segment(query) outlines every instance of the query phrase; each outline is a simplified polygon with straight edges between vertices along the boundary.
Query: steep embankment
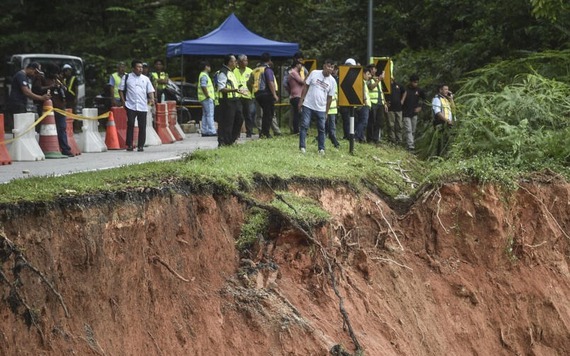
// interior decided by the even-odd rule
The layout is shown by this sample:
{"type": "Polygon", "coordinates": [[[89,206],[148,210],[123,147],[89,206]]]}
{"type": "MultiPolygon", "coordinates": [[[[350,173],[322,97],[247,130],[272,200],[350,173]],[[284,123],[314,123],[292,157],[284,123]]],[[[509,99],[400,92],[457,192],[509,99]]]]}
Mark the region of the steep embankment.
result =
{"type": "MultiPolygon", "coordinates": [[[[373,192],[355,192],[343,186],[322,188],[289,184],[289,191],[318,200],[333,217],[330,223],[305,232],[274,212],[263,241],[244,259],[234,246],[249,205],[235,196],[189,194],[180,189],[142,191],[61,201],[47,205],[3,206],[0,215],[3,231],[0,240],[0,320],[0,355],[326,355],[338,343],[353,354],[357,342],[368,355],[508,355],[512,354],[561,355],[570,349],[570,243],[570,186],[564,183],[526,184],[512,194],[504,195],[491,186],[448,184],[423,194],[404,216],[399,216],[373,192]],[[344,323],[335,289],[340,294],[349,323],[344,323]]],[[[256,191],[257,200],[267,202],[274,198],[272,191],[256,191]]]]}

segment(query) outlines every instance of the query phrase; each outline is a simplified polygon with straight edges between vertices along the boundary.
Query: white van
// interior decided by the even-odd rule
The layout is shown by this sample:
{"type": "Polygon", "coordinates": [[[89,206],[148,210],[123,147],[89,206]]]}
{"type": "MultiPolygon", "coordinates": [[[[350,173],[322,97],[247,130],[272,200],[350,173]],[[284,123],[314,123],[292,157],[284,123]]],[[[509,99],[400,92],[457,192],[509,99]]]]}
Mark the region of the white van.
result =
{"type": "Polygon", "coordinates": [[[11,77],[18,71],[26,67],[29,63],[36,62],[40,63],[44,69],[49,62],[58,65],[61,69],[65,63],[71,65],[74,71],[78,85],[77,94],[77,105],[75,109],[77,113],[80,113],[85,104],[85,81],[84,64],[82,58],[74,56],[58,54],[42,54],[34,53],[32,54],[16,54],[12,55],[8,63],[8,75],[5,81],[6,89],[6,94],[9,94],[11,83],[11,77]]]}

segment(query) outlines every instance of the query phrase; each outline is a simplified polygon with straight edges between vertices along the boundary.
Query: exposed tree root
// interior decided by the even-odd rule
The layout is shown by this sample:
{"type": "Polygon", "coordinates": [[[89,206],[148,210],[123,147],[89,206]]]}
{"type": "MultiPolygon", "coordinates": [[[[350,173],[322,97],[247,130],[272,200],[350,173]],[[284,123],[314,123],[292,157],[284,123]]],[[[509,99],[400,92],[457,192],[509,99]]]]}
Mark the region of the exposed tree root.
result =
{"type": "Polygon", "coordinates": [[[391,225],[388,221],[384,214],[382,209],[379,203],[379,201],[376,201],[375,203],[379,210],[382,216],[382,217],[388,226],[398,244],[401,250],[404,251],[404,249],[397,235],[391,225]]]}
{"type": "Polygon", "coordinates": [[[384,258],[378,257],[369,257],[373,260],[377,260],[385,262],[390,262],[395,264],[398,266],[408,269],[413,272],[413,270],[412,268],[407,266],[403,264],[401,264],[391,259],[384,258]]]}
{"type": "Polygon", "coordinates": [[[570,239],[570,237],[566,232],[561,226],[553,215],[548,208],[544,202],[526,188],[520,185],[518,185],[519,188],[525,191],[535,199],[545,210],[547,214],[552,220],[560,230],[564,236],[568,239],[570,239]]]}
{"type": "MultiPolygon", "coordinates": [[[[5,275],[3,276],[7,282],[14,288],[17,281],[19,284],[19,274],[23,268],[27,268],[39,276],[41,279],[57,297],[68,319],[70,316],[68,309],[60,293],[56,289],[48,280],[45,275],[27,261],[22,252],[11,240],[7,238],[4,232],[0,230],[0,239],[2,250],[2,262],[3,262],[9,259],[10,255],[14,254],[15,265],[13,269],[13,272],[16,278],[14,283],[9,282],[5,275]]],[[[31,313],[31,310],[27,311],[31,313]]]]}
{"type": "Polygon", "coordinates": [[[169,271],[179,279],[185,282],[189,282],[191,281],[183,277],[174,270],[165,262],[157,255],[154,256],[150,256],[148,259],[148,260],[150,263],[154,263],[158,262],[167,268],[168,270],[169,271]]]}
{"type": "MultiPolygon", "coordinates": [[[[357,354],[362,352],[363,350],[354,332],[347,312],[344,307],[344,299],[338,290],[336,280],[333,269],[333,262],[339,269],[340,267],[333,256],[331,256],[324,246],[314,237],[310,231],[310,227],[307,223],[303,221],[302,224],[283,213],[282,211],[271,205],[259,202],[238,191],[234,191],[233,194],[248,205],[263,209],[274,215],[279,217],[303,234],[306,238],[316,246],[317,246],[327,266],[327,270],[333,291],[339,300],[339,309],[343,319],[343,329],[348,329],[348,333],[352,340],[357,352],[357,354]]],[[[270,185],[266,182],[269,187],[274,193],[276,197],[293,210],[295,210],[282,196],[274,192],[270,185]]]]}

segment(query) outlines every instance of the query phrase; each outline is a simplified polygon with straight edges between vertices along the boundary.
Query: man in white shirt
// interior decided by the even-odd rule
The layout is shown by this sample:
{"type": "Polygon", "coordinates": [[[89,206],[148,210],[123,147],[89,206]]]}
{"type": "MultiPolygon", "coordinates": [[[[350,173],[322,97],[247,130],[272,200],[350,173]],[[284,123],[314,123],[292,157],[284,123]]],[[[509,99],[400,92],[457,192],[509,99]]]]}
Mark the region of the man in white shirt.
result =
{"type": "Polygon", "coordinates": [[[127,132],[126,139],[127,151],[133,151],[134,124],[136,119],[138,123],[139,131],[137,146],[137,151],[142,152],[146,139],[146,125],[148,106],[153,106],[155,103],[154,93],[155,91],[150,79],[146,76],[142,74],[143,68],[143,62],[139,60],[134,60],[131,62],[132,72],[124,75],[119,86],[119,93],[122,104],[126,109],[127,115],[127,132]]]}
{"type": "Polygon", "coordinates": [[[302,153],[306,153],[306,144],[305,144],[307,132],[313,115],[317,117],[317,122],[318,134],[317,138],[318,142],[318,150],[319,154],[324,155],[325,151],[325,127],[326,119],[331,103],[332,99],[336,93],[336,82],[332,75],[334,68],[334,62],[329,59],[324,61],[323,70],[315,70],[310,73],[305,82],[299,103],[299,109],[302,109],[302,113],[300,129],[300,141],[299,146],[302,153]]]}
{"type": "Polygon", "coordinates": [[[437,155],[441,157],[447,148],[449,140],[449,128],[453,126],[455,119],[453,115],[454,106],[453,95],[449,90],[448,86],[444,84],[440,84],[438,87],[438,94],[432,99],[432,109],[434,116],[434,125],[436,130],[437,140],[437,155]]]}

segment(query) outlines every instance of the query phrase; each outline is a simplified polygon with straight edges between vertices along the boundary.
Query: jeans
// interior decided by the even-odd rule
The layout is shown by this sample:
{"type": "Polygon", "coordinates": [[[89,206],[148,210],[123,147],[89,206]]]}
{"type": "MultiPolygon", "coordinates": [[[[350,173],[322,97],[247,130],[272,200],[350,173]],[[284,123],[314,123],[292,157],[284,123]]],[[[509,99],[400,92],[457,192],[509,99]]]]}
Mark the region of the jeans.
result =
{"type": "Polygon", "coordinates": [[[204,100],[201,102],[202,106],[202,117],[201,130],[201,134],[206,135],[215,135],[216,133],[214,122],[214,103],[213,99],[209,98],[204,100]]]}
{"type": "Polygon", "coordinates": [[[337,115],[335,114],[329,114],[326,121],[325,128],[326,133],[329,137],[329,138],[335,147],[338,148],[339,144],[336,135],[336,119],[337,115]]]}
{"type": "Polygon", "coordinates": [[[318,144],[318,150],[325,150],[325,128],[326,116],[325,112],[316,111],[304,106],[302,108],[302,116],[300,128],[300,139],[299,148],[306,148],[306,140],[307,132],[311,123],[311,119],[313,115],[317,117],[317,124],[318,134],[317,138],[318,144]]]}
{"type": "Polygon", "coordinates": [[[403,117],[404,136],[407,146],[408,149],[413,150],[415,147],[415,138],[417,123],[417,119],[418,119],[417,115],[412,116],[414,117],[403,117]]]}
{"type": "Polygon", "coordinates": [[[127,126],[126,143],[127,147],[133,147],[133,139],[134,133],[135,119],[137,120],[139,129],[137,148],[143,148],[145,144],[146,140],[146,128],[147,112],[132,110],[126,107],[127,115],[127,126]]]}
{"type": "Polygon", "coordinates": [[[66,116],[56,112],[54,112],[57,133],[59,146],[62,153],[66,155],[71,153],[71,148],[68,143],[67,132],[67,127],[66,116]]]}

